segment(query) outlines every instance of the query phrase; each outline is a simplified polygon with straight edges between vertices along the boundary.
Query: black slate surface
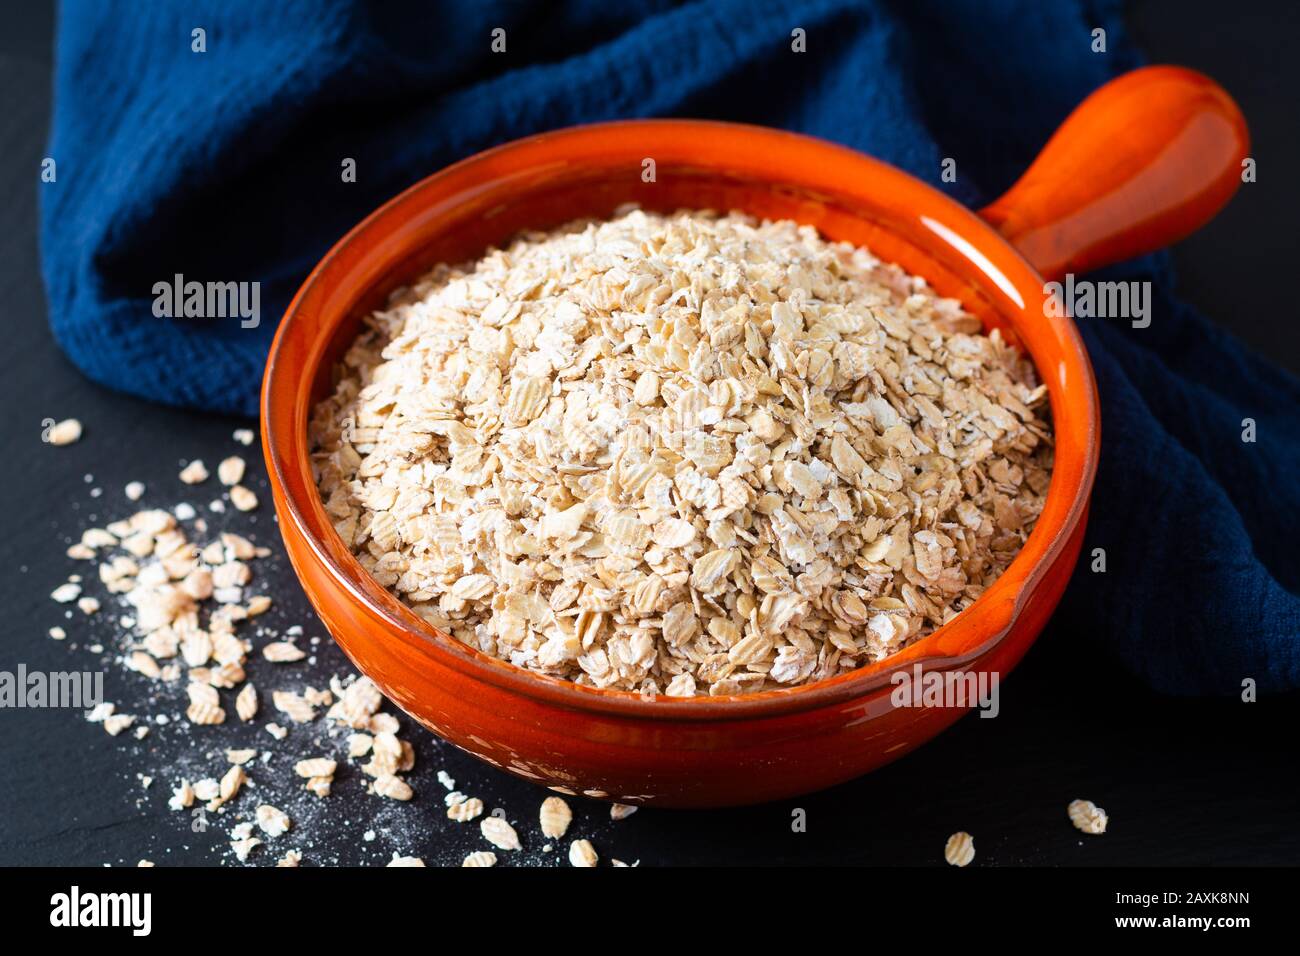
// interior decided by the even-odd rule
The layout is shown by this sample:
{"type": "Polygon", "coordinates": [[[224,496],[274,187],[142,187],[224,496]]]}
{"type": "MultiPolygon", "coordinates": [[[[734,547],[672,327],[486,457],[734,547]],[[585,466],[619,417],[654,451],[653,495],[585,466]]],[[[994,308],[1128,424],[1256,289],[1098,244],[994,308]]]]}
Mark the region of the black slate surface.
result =
{"type": "MultiPolygon", "coordinates": [[[[716,812],[645,811],[612,824],[603,805],[576,799],[573,835],[591,837],[603,856],[651,864],[939,863],[947,834],[962,828],[975,835],[979,865],[1236,864],[1300,863],[1295,727],[1300,708],[1296,695],[1257,702],[1185,700],[1157,697],[1093,651],[1089,636],[1057,618],[1004,686],[997,720],[967,719],[916,753],[862,780],[783,804],[716,812]],[[1077,796],[1093,799],[1111,814],[1111,830],[1102,838],[1083,837],[1065,819],[1065,805],[1077,796]],[[807,833],[791,832],[791,812],[806,810],[807,833]]],[[[136,478],[150,486],[144,504],[205,503],[216,496],[215,478],[199,494],[175,480],[181,461],[244,452],[250,461],[250,484],[267,498],[258,448],[242,450],[229,436],[245,422],[160,408],[104,391],[83,379],[59,353],[48,332],[35,236],[37,181],[49,110],[50,13],[40,5],[6,4],[0,19],[0,293],[0,448],[8,468],[0,542],[0,670],[103,669],[108,700],[137,699],[145,683],[87,646],[108,636],[107,620],[66,619],[48,593],[76,569],[62,550],[86,525],[130,513],[121,488],[136,478]],[[81,443],[58,449],[40,443],[41,420],[77,416],[87,428],[81,443]],[[70,632],[62,643],[46,636],[55,624],[70,632]]],[[[167,790],[179,770],[221,771],[220,747],[271,744],[263,730],[229,726],[203,738],[175,725],[156,727],[143,742],[109,737],[74,711],[0,709],[0,864],[212,864],[227,861],[224,820],[195,833],[191,817],[165,809],[167,790]],[[146,790],[137,775],[157,778],[146,790]]],[[[1241,101],[1254,133],[1262,180],[1241,193],[1225,216],[1176,250],[1186,297],[1289,367],[1300,368],[1300,333],[1294,318],[1281,312],[1273,276],[1287,275],[1294,247],[1288,215],[1296,206],[1297,133],[1292,115],[1297,83],[1295,11],[1164,2],[1139,5],[1131,19],[1153,57],[1194,65],[1222,80],[1241,101]]],[[[303,850],[306,863],[381,864],[395,851],[451,863],[482,844],[472,830],[444,820],[437,769],[520,825],[527,863],[558,864],[562,855],[542,853],[533,827],[542,791],[466,757],[403,719],[419,754],[413,804],[399,807],[365,795],[357,772],[340,770],[336,795],[320,804],[284,804],[304,823],[283,841],[303,850]]],[[[348,668],[315,619],[282,557],[269,503],[238,525],[278,551],[255,569],[277,603],[269,624],[280,629],[296,623],[320,639],[314,663],[291,665],[317,687],[348,668]]],[[[309,733],[275,749],[280,773],[252,771],[271,803],[285,762],[313,747],[309,733]]],[[[264,846],[252,862],[274,859],[264,846]]],[[[178,714],[182,701],[160,708],[178,714]]]]}

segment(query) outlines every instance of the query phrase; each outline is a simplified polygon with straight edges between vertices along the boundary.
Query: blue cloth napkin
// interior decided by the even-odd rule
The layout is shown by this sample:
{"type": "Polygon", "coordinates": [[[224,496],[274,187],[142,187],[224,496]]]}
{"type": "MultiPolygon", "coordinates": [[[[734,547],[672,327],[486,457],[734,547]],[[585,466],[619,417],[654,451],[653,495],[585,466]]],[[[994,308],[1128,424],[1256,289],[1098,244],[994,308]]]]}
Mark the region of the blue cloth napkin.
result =
{"type": "MultiPolygon", "coordinates": [[[[1008,187],[1070,110],[1100,83],[1140,63],[1124,32],[1118,1],[838,0],[535,3],[326,0],[161,2],[142,7],[126,0],[66,0],[61,9],[50,155],[56,162],[56,181],[42,185],[42,242],[52,328],[67,355],[90,377],[113,388],[171,404],[252,415],[268,343],[289,296],[331,243],[380,202],[436,169],[487,146],[549,128],[609,118],[666,115],[723,118],[805,131],[872,153],[976,206],[1008,187]],[[260,323],[155,316],[155,283],[185,281],[260,282],[260,323]],[[957,182],[939,181],[943,157],[958,158],[957,182]],[[1107,54],[1090,50],[1093,28],[1107,30],[1107,54]],[[795,29],[806,31],[806,53],[790,50],[795,29]],[[356,162],[356,183],[342,182],[344,158],[356,162]],[[491,49],[496,28],[505,30],[505,53],[491,49]]],[[[1236,693],[1249,677],[1265,692],[1300,686],[1300,564],[1288,530],[1300,508],[1300,383],[1257,358],[1173,298],[1165,259],[1151,256],[1122,271],[1155,282],[1151,327],[1136,331],[1112,320],[1081,320],[1102,391],[1104,447],[1086,550],[1063,613],[1082,656],[1107,646],[1158,689],[1180,693],[1236,693]],[[1257,442],[1240,441],[1244,418],[1256,420],[1257,442]],[[1093,548],[1106,552],[1106,572],[1091,571],[1093,548]]]]}

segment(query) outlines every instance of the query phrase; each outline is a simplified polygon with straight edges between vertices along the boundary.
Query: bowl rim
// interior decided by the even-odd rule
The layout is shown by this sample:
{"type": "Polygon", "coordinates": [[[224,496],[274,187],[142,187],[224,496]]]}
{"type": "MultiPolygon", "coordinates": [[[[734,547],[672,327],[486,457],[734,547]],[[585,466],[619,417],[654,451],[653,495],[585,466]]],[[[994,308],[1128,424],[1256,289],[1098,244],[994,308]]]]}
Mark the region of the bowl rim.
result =
{"type": "MultiPolygon", "coordinates": [[[[474,154],[422,178],[371,212],[331,246],[299,287],[278,326],[267,359],[260,402],[262,442],[283,535],[286,518],[329,577],[405,643],[443,665],[502,688],[575,711],[644,719],[719,721],[774,716],[858,701],[894,681],[895,674],[959,669],[991,651],[1010,634],[1035,589],[1066,548],[1085,516],[1099,457],[1100,409],[1094,373],[1078,329],[1068,316],[1047,317],[1068,349],[1060,358],[1062,379],[1072,366],[1071,389],[1086,392],[1081,458],[1070,504],[1059,525],[1050,529],[1040,520],[1003,574],[962,614],[894,655],[814,683],[737,695],[681,698],[591,687],[533,672],[483,653],[432,627],[370,576],[334,532],[312,480],[306,435],[311,396],[303,399],[283,358],[284,345],[322,279],[339,264],[347,250],[430,189],[509,155],[548,144],[575,145],[584,139],[623,131],[750,138],[823,154],[826,159],[859,164],[866,173],[921,192],[961,226],[956,236],[992,266],[982,250],[998,249],[1022,272],[1019,283],[1002,268],[993,267],[1017,289],[1027,284],[1042,289],[1043,277],[996,229],[968,208],[906,172],[872,156],[817,137],[749,124],[689,119],[633,119],[570,126],[513,140],[474,154]],[[987,636],[958,653],[924,653],[966,621],[999,604],[1002,618],[987,636]],[[298,495],[286,472],[290,464],[281,450],[301,447],[303,454],[295,465],[306,475],[305,496],[298,495]],[[1050,535],[1036,563],[1026,569],[1030,547],[1050,535]],[[334,548],[327,547],[320,529],[337,539],[334,548]],[[288,436],[279,429],[281,419],[292,423],[288,436]],[[283,418],[275,411],[288,406],[283,418]]],[[[1048,501],[1071,490],[1057,460],[1046,497],[1048,501]]],[[[1055,398],[1051,405],[1054,438],[1059,431],[1055,398]]],[[[1035,363],[1041,381],[1052,386],[1045,371],[1035,363]]],[[[316,367],[306,376],[298,373],[296,381],[313,380],[316,367]]],[[[348,316],[329,318],[331,329],[348,316]]],[[[927,251],[941,244],[938,233],[927,251]]],[[[311,356],[319,364],[320,348],[311,356]]]]}

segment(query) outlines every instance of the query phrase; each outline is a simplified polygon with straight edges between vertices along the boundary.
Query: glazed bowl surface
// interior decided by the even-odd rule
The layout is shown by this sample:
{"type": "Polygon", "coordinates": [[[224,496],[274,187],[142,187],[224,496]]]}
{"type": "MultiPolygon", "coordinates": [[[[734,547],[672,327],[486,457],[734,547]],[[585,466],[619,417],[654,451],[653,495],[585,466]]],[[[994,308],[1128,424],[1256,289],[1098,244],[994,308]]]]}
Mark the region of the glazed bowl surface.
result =
{"type": "Polygon", "coordinates": [[[980,216],[883,161],[832,144],[779,130],[694,120],[636,120],[565,129],[490,149],[428,177],[380,208],[344,237],[309,275],[279,326],[263,382],[262,436],[279,523],[292,564],[320,618],[354,663],[406,712],[435,733],[493,765],[563,792],[666,806],[709,806],[759,802],[823,788],[864,773],[917,748],[973,706],[967,682],[955,680],[949,706],[907,706],[894,691],[900,678],[934,673],[1002,678],[1021,659],[1059,601],[1079,553],[1100,445],[1098,397],[1086,352],[1073,322],[1046,308],[1045,281],[1157,248],[1199,227],[1230,197],[1246,147],[1245,125],[1228,95],[1203,76],[1158,66],[1127,75],[1094,93],[1063,126],[1020,182],[980,216]],[[368,315],[394,290],[438,263],[469,261],[523,229],[544,229],[578,218],[604,218],[626,202],[667,213],[682,208],[733,210],[815,226],[828,239],[853,242],[925,279],[1028,352],[1049,390],[1056,461],[1044,511],[1014,562],[975,604],[942,628],[887,659],[815,684],[736,697],[676,699],[582,687],[515,668],[433,629],[370,578],[334,531],[314,486],[306,427],[312,408],[331,389],[334,367],[368,315]],[[1119,147],[1099,152],[1097,137],[1119,135],[1119,147]]]}

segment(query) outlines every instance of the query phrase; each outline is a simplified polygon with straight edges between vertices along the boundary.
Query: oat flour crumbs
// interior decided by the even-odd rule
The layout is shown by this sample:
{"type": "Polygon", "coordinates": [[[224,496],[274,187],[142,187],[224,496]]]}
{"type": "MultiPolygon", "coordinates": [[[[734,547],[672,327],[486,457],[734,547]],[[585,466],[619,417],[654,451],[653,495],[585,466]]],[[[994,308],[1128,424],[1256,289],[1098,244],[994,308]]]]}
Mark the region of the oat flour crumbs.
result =
{"type": "Polygon", "coordinates": [[[526,668],[590,685],[674,696],[737,694],[807,683],[886,657],[953,618],[1006,570],[1043,507],[1052,465],[1045,390],[1024,355],[920,280],[852,245],[827,243],[811,227],[696,212],[665,217],[626,209],[613,221],[575,223],[554,232],[529,234],[465,267],[440,266],[375,314],[345,357],[335,392],[316,409],[311,428],[319,489],[338,532],[371,573],[430,623],[480,650],[526,668]]]}

